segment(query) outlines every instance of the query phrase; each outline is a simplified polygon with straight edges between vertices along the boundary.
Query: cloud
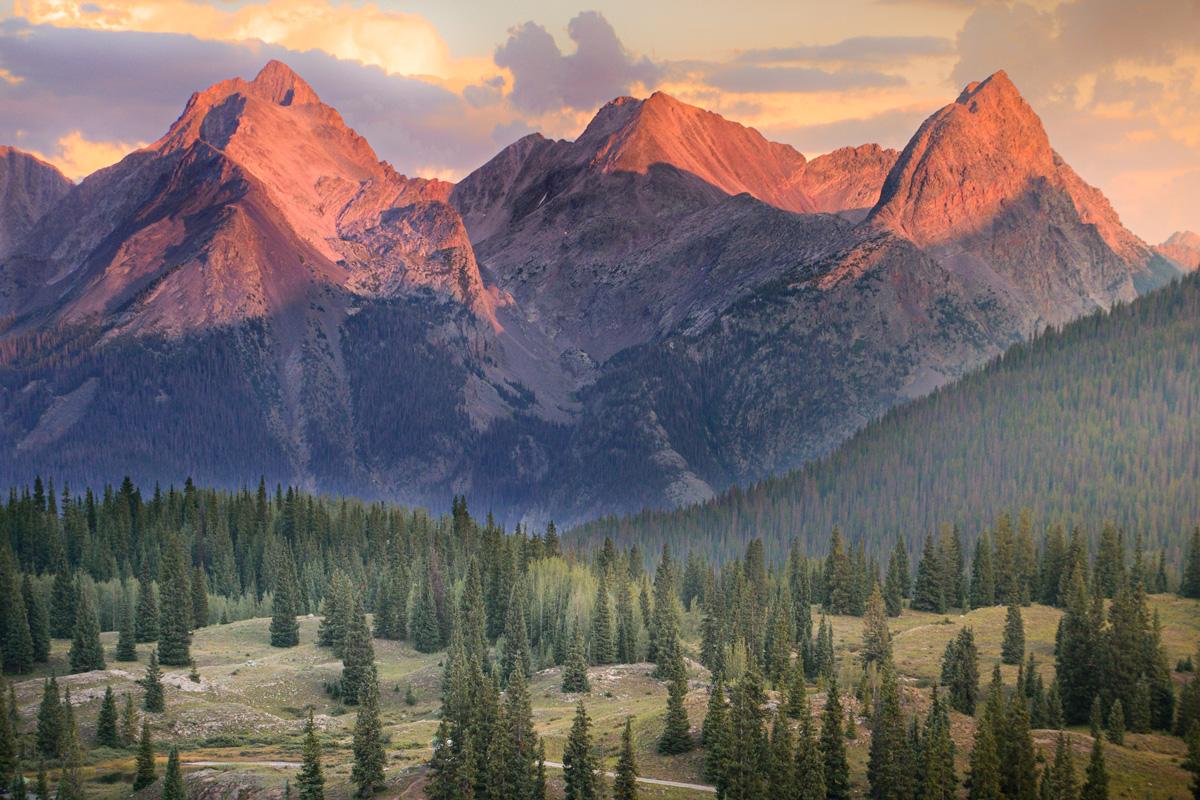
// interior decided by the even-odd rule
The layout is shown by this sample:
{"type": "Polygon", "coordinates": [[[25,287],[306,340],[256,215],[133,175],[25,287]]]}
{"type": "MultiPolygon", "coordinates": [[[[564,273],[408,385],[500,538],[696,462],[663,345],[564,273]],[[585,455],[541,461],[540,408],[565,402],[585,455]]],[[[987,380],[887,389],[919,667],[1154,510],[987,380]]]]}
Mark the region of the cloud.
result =
{"type": "Polygon", "coordinates": [[[707,84],[724,91],[740,93],[809,93],[903,86],[906,82],[903,77],[875,71],[849,70],[838,70],[830,71],[814,67],[792,66],[761,66],[753,64],[729,64],[714,66],[705,73],[704,80],[707,84]]]}
{"type": "Polygon", "coordinates": [[[133,143],[89,140],[80,131],[75,130],[60,138],[57,143],[57,150],[47,153],[32,151],[34,155],[58,167],[68,178],[77,181],[98,170],[114,163],[133,151],[145,146],[146,142],[133,143]]]}
{"type": "Polygon", "coordinates": [[[389,73],[411,75],[444,75],[449,71],[450,58],[446,44],[432,24],[420,16],[381,8],[373,3],[355,4],[323,0],[269,0],[234,5],[198,3],[191,0],[99,0],[95,2],[78,2],[74,0],[14,0],[14,15],[32,23],[98,30],[189,34],[198,38],[226,41],[256,40],[298,51],[318,49],[337,57],[379,67],[389,73]]]}
{"type": "Polygon", "coordinates": [[[790,144],[805,153],[811,155],[828,152],[844,146],[874,143],[898,149],[903,148],[930,112],[924,105],[891,109],[871,116],[808,125],[763,127],[763,133],[774,140],[790,144]]]}
{"type": "Polygon", "coordinates": [[[513,77],[513,87],[508,99],[521,111],[537,114],[562,108],[592,110],[613,97],[629,93],[637,85],[652,87],[663,74],[663,68],[644,57],[638,58],[627,51],[606,19],[599,12],[589,11],[578,15],[569,22],[567,31],[576,48],[573,53],[563,54],[547,29],[531,21],[510,30],[507,41],[495,49],[494,57],[495,65],[509,70],[513,77]]]}
{"type": "Polygon", "coordinates": [[[0,82],[0,141],[45,153],[60,152],[63,138],[77,133],[83,143],[153,141],[163,134],[181,111],[190,93],[232,76],[252,77],[271,57],[288,63],[311,84],[324,101],[338,109],[349,124],[365,136],[380,155],[404,172],[427,166],[460,173],[481,163],[497,148],[490,135],[496,124],[509,118],[494,110],[474,108],[459,95],[425,81],[386,73],[382,68],[365,66],[317,51],[297,52],[275,45],[208,41],[184,35],[60,28],[10,19],[0,22],[0,68],[21,73],[21,83],[0,82]]]}
{"type": "Polygon", "coordinates": [[[736,61],[760,64],[802,61],[811,62],[899,63],[922,57],[950,55],[954,53],[954,42],[949,38],[930,36],[862,36],[848,38],[832,44],[814,45],[810,44],[787,47],[748,50],[738,54],[736,61]]]}

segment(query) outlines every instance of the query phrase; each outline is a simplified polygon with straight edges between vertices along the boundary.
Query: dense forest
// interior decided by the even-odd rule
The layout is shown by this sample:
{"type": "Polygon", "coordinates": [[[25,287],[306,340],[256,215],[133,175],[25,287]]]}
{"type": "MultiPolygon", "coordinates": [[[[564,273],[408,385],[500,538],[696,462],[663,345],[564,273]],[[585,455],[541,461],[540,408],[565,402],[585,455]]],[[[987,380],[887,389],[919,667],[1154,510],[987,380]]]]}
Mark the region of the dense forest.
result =
{"type": "Polygon", "coordinates": [[[915,548],[924,536],[944,523],[959,525],[969,546],[984,527],[1003,512],[1026,507],[1036,524],[1084,525],[1095,534],[1106,521],[1141,534],[1148,548],[1165,550],[1168,565],[1179,565],[1200,504],[1200,275],[1195,275],[1106,313],[1095,314],[1016,346],[987,367],[923,399],[891,411],[821,461],[746,488],[735,488],[700,506],[601,519],[574,529],[569,536],[595,544],[608,537],[625,546],[636,541],[652,551],[664,542],[679,550],[697,546],[711,557],[726,559],[740,551],[748,537],[763,537],[770,559],[778,562],[794,539],[814,554],[824,549],[830,529],[839,525],[850,541],[863,541],[885,553],[901,538],[915,548]]]}
{"type": "MultiPolygon", "coordinates": [[[[189,666],[192,631],[243,615],[270,615],[269,644],[280,649],[299,644],[298,615],[321,613],[317,642],[342,661],[341,677],[326,692],[355,710],[352,782],[363,798],[384,787],[385,740],[380,725],[376,640],[405,640],[419,653],[445,652],[440,721],[429,769],[430,798],[544,798],[546,789],[544,748],[532,724],[528,679],[544,667],[561,666],[561,691],[580,698],[563,759],[568,798],[599,797],[603,780],[588,729],[589,667],[650,661],[668,700],[657,749],[668,756],[703,747],[706,776],[722,798],[766,799],[793,785],[803,798],[850,796],[846,741],[856,723],[843,704],[853,699],[865,712],[873,736],[867,775],[872,797],[920,800],[953,797],[965,778],[972,798],[1102,798],[1108,795],[1102,739],[1155,730],[1187,736],[1200,764],[1200,681],[1186,681],[1178,691],[1147,596],[1167,589],[1164,562],[1110,524],[1093,550],[1082,534],[1052,526],[1037,536],[1027,518],[999,517],[969,550],[952,526],[925,538],[914,568],[902,543],[882,561],[833,531],[817,559],[797,544],[777,568],[760,539],[751,539],[738,557],[712,562],[697,548],[680,558],[666,545],[656,559],[608,540],[590,551],[566,551],[553,525],[533,534],[474,519],[460,497],[447,515],[310,495],[293,489],[221,491],[192,486],[156,492],[147,500],[128,479],[117,488],[61,494],[40,482],[12,495],[0,514],[0,652],[6,672],[19,675],[47,657],[51,638],[70,639],[71,672],[104,669],[110,656],[100,642],[101,627],[117,628],[116,661],[137,661],[136,642],[155,642],[142,682],[142,712],[163,713],[161,665],[189,666]],[[1004,686],[997,666],[986,690],[979,683],[984,668],[968,627],[945,648],[939,681],[922,704],[903,703],[887,620],[910,609],[939,612],[987,605],[1008,607],[1002,660],[1020,666],[1015,685],[1004,686]],[[1046,685],[1024,643],[1022,608],[1033,602],[1061,607],[1053,679],[1046,685]],[[1030,729],[1082,724],[1094,728],[1092,755],[1081,781],[1066,751],[1044,764],[1035,758],[1030,729]],[[711,688],[701,737],[694,737],[686,706],[690,660],[704,666],[711,688]],[[949,711],[978,718],[968,775],[956,774],[949,711]],[[835,652],[827,614],[862,616],[862,645],[851,654],[835,652]],[[685,613],[701,612],[698,645],[683,635],[685,613]],[[819,713],[810,705],[813,688],[824,699],[819,713]],[[772,689],[780,699],[773,709],[765,700],[772,689]]],[[[58,768],[59,797],[77,800],[81,744],[68,697],[48,678],[38,718],[19,747],[11,700],[0,711],[0,769],[11,779],[25,749],[58,768]]],[[[139,767],[154,779],[153,744],[128,695],[121,713],[109,692],[100,709],[96,738],[139,749],[139,767]]],[[[302,798],[320,798],[320,746],[306,725],[302,798]]],[[[612,789],[616,797],[636,797],[636,770],[627,732],[612,789]]],[[[1192,536],[1179,590],[1200,595],[1200,530],[1192,536]]],[[[179,790],[178,754],[173,751],[163,792],[179,790]]]]}

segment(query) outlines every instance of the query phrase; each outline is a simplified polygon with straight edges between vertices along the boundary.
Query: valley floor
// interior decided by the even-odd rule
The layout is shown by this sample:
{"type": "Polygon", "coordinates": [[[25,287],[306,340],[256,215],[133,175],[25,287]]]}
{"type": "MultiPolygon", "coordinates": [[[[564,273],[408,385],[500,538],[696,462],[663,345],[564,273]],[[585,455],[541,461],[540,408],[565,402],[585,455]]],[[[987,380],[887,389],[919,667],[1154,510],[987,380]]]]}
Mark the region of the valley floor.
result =
{"type": "MultiPolygon", "coordinates": [[[[156,746],[163,757],[170,742],[178,744],[197,796],[205,800],[277,798],[300,760],[302,718],[311,705],[321,732],[328,796],[333,800],[349,797],[350,741],[355,714],[329,697],[324,686],[338,678],[342,666],[327,649],[316,647],[317,617],[301,618],[301,646],[281,651],[268,646],[268,619],[255,619],[196,630],[192,648],[201,681],[190,681],[186,669],[165,671],[166,713],[150,715],[156,746]]],[[[388,797],[423,797],[422,765],[429,755],[440,703],[441,653],[420,655],[406,643],[375,639],[388,757],[388,797]],[[407,685],[414,688],[417,704],[408,707],[404,700],[407,685]]],[[[702,784],[703,749],[670,758],[654,752],[666,705],[666,686],[650,677],[651,664],[591,668],[592,692],[585,699],[608,770],[613,768],[623,719],[632,714],[639,770],[644,778],[684,784],[702,784]]],[[[927,705],[931,681],[936,680],[944,647],[964,624],[974,628],[984,674],[998,658],[1006,609],[995,607],[959,614],[939,615],[909,611],[890,621],[905,703],[910,710],[927,705]]],[[[55,640],[51,662],[14,684],[24,733],[34,727],[44,676],[57,672],[61,687],[70,688],[83,741],[91,743],[104,686],[111,685],[119,700],[126,691],[140,698],[140,679],[152,644],[139,645],[140,664],[113,662],[114,632],[102,636],[109,658],[107,670],[66,676],[68,641],[55,640]]],[[[1155,734],[1127,734],[1123,746],[1106,746],[1112,797],[1160,800],[1187,795],[1189,776],[1181,766],[1186,753],[1181,739],[1155,734]]],[[[561,694],[558,668],[540,671],[531,683],[535,727],[545,739],[548,761],[559,763],[577,696],[561,694]]],[[[1151,609],[1160,612],[1170,665],[1195,652],[1200,636],[1200,602],[1159,594],[1150,598],[1151,609]]],[[[90,798],[126,797],[133,777],[133,751],[88,747],[84,771],[90,798]]],[[[1047,682],[1053,677],[1054,637],[1060,610],[1036,605],[1023,610],[1027,643],[1047,682]]],[[[861,709],[848,699],[857,716],[857,737],[848,742],[855,795],[864,795],[869,729],[861,709]]],[[[697,739],[708,701],[706,670],[691,661],[687,710],[697,739]]],[[[841,663],[851,660],[861,641],[862,619],[832,616],[835,645],[841,663]]],[[[959,778],[965,776],[974,729],[973,718],[952,714],[959,778]]],[[[643,782],[639,793],[646,798],[711,798],[710,791],[643,782]]],[[[1078,770],[1085,764],[1091,744],[1086,728],[1070,732],[1078,770]]],[[[685,647],[696,653],[699,616],[695,610],[684,615],[685,647]]],[[[1044,754],[1053,750],[1055,733],[1035,730],[1034,740],[1044,754]]],[[[561,796],[561,773],[550,769],[552,796],[561,796]]],[[[1016,667],[1003,667],[1008,686],[1015,680],[1016,667]]],[[[813,693],[813,706],[820,709],[824,694],[813,693]]],[[[145,796],[158,797],[155,786],[145,796]]]]}

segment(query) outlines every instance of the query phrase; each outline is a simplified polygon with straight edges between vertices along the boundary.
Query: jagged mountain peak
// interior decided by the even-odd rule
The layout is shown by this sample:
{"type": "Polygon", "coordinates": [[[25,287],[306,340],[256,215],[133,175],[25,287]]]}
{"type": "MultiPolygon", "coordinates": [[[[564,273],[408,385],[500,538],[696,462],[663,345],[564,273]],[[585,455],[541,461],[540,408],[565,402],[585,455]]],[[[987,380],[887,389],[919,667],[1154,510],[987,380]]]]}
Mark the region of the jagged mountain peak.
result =
{"type": "Polygon", "coordinates": [[[17,247],[24,237],[53,204],[70,190],[74,184],[54,166],[31,154],[11,146],[0,145],[0,258],[17,247]]]}
{"type": "Polygon", "coordinates": [[[1200,234],[1190,231],[1176,231],[1166,240],[1155,248],[1158,253],[1169,260],[1183,271],[1192,271],[1200,269],[1200,234]]]}
{"type": "Polygon", "coordinates": [[[281,106],[299,105],[320,103],[320,100],[311,86],[288,66],[280,61],[271,59],[248,85],[261,97],[281,106]]]}

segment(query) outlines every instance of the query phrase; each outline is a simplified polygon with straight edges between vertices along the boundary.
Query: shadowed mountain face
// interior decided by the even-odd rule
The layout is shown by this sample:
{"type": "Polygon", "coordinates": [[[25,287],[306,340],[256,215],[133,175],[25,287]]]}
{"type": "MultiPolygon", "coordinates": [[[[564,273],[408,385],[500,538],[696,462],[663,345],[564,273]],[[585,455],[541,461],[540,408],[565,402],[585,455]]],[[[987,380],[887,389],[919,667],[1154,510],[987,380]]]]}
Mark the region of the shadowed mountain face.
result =
{"type": "MultiPolygon", "coordinates": [[[[252,81],[228,80],[195,95],[165,137],[69,190],[0,251],[0,453],[0,480],[27,480],[34,470],[79,482],[128,471],[135,480],[240,484],[258,475],[320,489],[440,505],[459,492],[508,519],[554,516],[560,520],[692,500],[823,454],[885,409],[943,384],[1041,327],[1131,296],[1176,270],[1124,229],[1100,193],[1084,183],[1051,150],[1037,118],[1002,74],[971,88],[926,123],[902,154],[866,144],[810,160],[754,131],[663,95],[613,100],[573,143],[529,135],[455,185],[400,176],[290,69],[273,61],[252,81]]],[[[7,177],[3,191],[34,208],[33,191],[7,177]]]]}
{"type": "Polygon", "coordinates": [[[0,259],[13,248],[57,201],[70,190],[72,183],[55,168],[31,155],[11,147],[0,146],[0,259]]]}

